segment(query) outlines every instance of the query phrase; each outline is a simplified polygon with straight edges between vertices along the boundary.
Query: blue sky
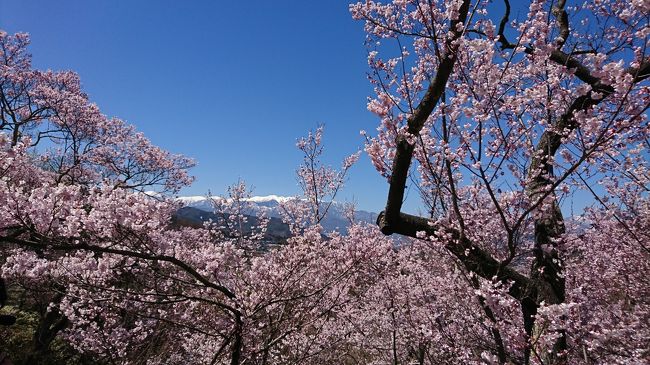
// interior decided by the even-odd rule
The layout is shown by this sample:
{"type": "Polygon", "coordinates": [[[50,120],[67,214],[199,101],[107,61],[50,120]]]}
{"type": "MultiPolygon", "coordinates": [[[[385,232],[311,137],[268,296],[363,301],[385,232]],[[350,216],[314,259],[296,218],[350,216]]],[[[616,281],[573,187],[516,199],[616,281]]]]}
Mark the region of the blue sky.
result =
{"type": "MultiPolygon", "coordinates": [[[[289,195],[298,193],[294,170],[302,159],[295,146],[296,139],[321,123],[325,124],[326,162],[337,165],[344,156],[363,146],[360,130],[374,131],[378,120],[366,110],[367,96],[373,93],[366,76],[367,67],[362,24],[351,19],[347,1],[156,1],[0,0],[0,28],[10,32],[27,32],[31,34],[34,66],[41,69],[70,69],[79,73],[85,90],[107,115],[119,117],[135,125],[155,143],[170,151],[193,157],[199,164],[192,172],[198,179],[193,186],[182,191],[183,195],[201,195],[210,190],[216,194],[224,192],[226,186],[241,178],[254,186],[256,195],[276,194],[289,195]]],[[[387,185],[364,156],[353,169],[342,198],[355,200],[362,209],[380,211],[385,203],[387,185]]]]}

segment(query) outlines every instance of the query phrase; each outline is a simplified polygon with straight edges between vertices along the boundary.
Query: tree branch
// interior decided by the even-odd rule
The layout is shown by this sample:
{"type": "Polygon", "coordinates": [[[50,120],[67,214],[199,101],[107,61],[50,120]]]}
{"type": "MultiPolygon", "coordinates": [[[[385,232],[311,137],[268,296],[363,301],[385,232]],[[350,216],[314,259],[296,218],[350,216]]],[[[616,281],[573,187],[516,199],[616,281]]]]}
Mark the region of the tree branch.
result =
{"type": "MultiPolygon", "coordinates": [[[[139,258],[145,260],[167,262],[180,268],[189,275],[205,286],[212,288],[220,292],[230,299],[234,299],[235,295],[232,291],[225,287],[212,282],[198,272],[188,264],[172,256],[149,254],[146,253],[121,249],[97,246],[86,243],[71,244],[67,243],[46,243],[16,238],[9,236],[0,237],[0,241],[16,244],[20,246],[27,247],[36,248],[44,250],[67,251],[76,251],[81,250],[93,252],[115,254],[127,257],[139,258]]],[[[234,313],[240,312],[232,307],[222,303],[220,306],[234,313]]]]}
{"type": "MultiPolygon", "coordinates": [[[[446,243],[444,247],[461,261],[466,269],[488,280],[495,279],[508,285],[512,284],[508,293],[520,301],[535,298],[537,290],[527,277],[509,267],[505,267],[488,253],[475,245],[466,237],[461,237],[460,232],[452,228],[435,225],[428,219],[403,213],[400,213],[397,222],[391,225],[390,233],[395,233],[411,237],[418,237],[418,232],[424,232],[427,236],[437,238],[446,243]]],[[[377,223],[382,231],[386,230],[384,211],[377,218],[377,223]]]]}
{"type": "MultiPolygon", "coordinates": [[[[462,31],[457,30],[457,25],[462,24],[467,20],[470,4],[470,0],[465,0],[459,10],[459,18],[451,22],[450,27],[452,35],[447,41],[448,52],[440,63],[435,77],[430,84],[425,94],[413,113],[407,120],[408,132],[413,135],[418,135],[427,120],[440,100],[457,59],[456,48],[453,43],[462,35],[462,31]]],[[[387,229],[382,228],[383,234],[390,234],[391,226],[399,221],[399,215],[401,210],[408,173],[414,150],[414,145],[409,144],[405,137],[399,136],[397,142],[396,153],[393,163],[390,185],[384,218],[384,224],[387,229]]]]}

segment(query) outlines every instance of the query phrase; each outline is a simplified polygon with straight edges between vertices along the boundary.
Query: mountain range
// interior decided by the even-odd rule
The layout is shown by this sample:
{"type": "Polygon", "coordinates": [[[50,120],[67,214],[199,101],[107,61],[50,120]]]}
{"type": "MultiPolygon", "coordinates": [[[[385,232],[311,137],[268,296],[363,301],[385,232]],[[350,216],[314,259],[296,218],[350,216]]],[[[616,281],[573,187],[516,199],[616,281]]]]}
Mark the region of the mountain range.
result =
{"type": "MultiPolygon", "coordinates": [[[[271,218],[269,230],[272,235],[285,238],[289,236],[289,231],[288,226],[281,221],[280,204],[294,198],[275,195],[269,195],[267,196],[255,196],[245,199],[249,203],[251,207],[250,211],[243,212],[250,217],[249,221],[253,222],[257,221],[255,217],[261,212],[265,212],[267,216],[271,218]]],[[[190,225],[199,225],[203,222],[211,219],[215,220],[216,217],[213,206],[210,199],[220,199],[218,198],[209,198],[205,196],[186,196],[176,198],[184,206],[177,213],[175,219],[180,222],[190,225]]],[[[326,232],[338,231],[344,233],[346,233],[349,222],[345,215],[345,204],[333,201],[325,217],[321,223],[326,232]]],[[[355,221],[360,222],[374,223],[377,217],[376,213],[361,210],[357,210],[354,214],[355,221]]]]}

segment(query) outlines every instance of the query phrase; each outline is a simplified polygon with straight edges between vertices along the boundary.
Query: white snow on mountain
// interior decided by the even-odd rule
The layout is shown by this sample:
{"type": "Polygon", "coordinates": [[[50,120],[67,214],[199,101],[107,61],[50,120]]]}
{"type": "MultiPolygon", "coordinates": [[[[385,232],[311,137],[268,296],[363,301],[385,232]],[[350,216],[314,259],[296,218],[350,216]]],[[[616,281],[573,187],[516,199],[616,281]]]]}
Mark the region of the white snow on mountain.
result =
{"type": "MultiPolygon", "coordinates": [[[[273,217],[282,218],[279,210],[280,203],[287,202],[295,197],[290,197],[274,195],[268,195],[266,196],[254,196],[244,200],[252,203],[252,211],[245,213],[252,215],[264,211],[268,216],[273,217]]],[[[328,211],[328,213],[322,223],[323,227],[328,231],[339,230],[345,230],[349,223],[344,213],[345,208],[343,203],[334,202],[328,211]]],[[[210,199],[215,200],[221,200],[221,197],[193,196],[183,196],[175,199],[180,202],[185,206],[211,212],[215,209],[210,199]]],[[[376,213],[360,210],[355,211],[355,219],[360,222],[374,223],[377,217],[376,213]]]]}
{"type": "MultiPolygon", "coordinates": [[[[175,199],[180,202],[185,206],[188,206],[207,211],[213,211],[213,205],[211,201],[218,201],[225,198],[214,196],[208,197],[206,196],[182,196],[175,199]]],[[[253,196],[244,200],[258,206],[275,207],[282,203],[294,198],[275,195],[269,195],[267,196],[253,196]]]]}
{"type": "Polygon", "coordinates": [[[281,203],[286,202],[294,198],[295,197],[287,197],[275,195],[269,195],[267,196],[254,196],[250,198],[245,200],[252,202],[258,203],[275,201],[281,203]]]}
{"type": "MultiPolygon", "coordinates": [[[[271,202],[282,203],[293,199],[293,197],[289,197],[274,195],[269,195],[265,196],[253,196],[242,200],[254,203],[266,203],[271,202]]],[[[220,200],[225,198],[217,196],[213,196],[209,197],[205,196],[183,196],[175,199],[188,205],[195,204],[202,204],[205,202],[209,202],[210,199],[215,200],[220,200]]]]}

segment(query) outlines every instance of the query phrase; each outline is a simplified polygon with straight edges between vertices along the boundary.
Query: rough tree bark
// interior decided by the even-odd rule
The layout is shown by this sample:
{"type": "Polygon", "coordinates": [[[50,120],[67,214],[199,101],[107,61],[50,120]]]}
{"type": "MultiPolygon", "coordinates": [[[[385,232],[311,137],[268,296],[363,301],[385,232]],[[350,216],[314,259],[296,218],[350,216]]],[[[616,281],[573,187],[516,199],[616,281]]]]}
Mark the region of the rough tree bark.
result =
{"type": "MultiPolygon", "coordinates": [[[[65,316],[56,309],[51,309],[45,308],[43,312],[40,315],[39,322],[33,337],[32,346],[26,358],[25,362],[31,364],[37,364],[42,362],[49,356],[50,350],[50,346],[59,333],[68,326],[69,322],[66,316],[65,316]]],[[[52,301],[54,303],[59,303],[64,294],[57,294],[52,301]]]]}

